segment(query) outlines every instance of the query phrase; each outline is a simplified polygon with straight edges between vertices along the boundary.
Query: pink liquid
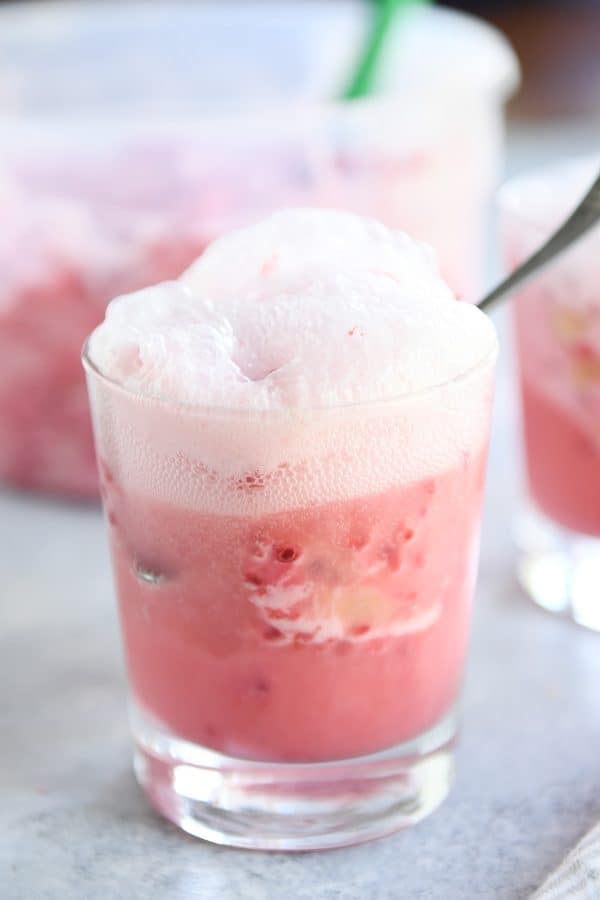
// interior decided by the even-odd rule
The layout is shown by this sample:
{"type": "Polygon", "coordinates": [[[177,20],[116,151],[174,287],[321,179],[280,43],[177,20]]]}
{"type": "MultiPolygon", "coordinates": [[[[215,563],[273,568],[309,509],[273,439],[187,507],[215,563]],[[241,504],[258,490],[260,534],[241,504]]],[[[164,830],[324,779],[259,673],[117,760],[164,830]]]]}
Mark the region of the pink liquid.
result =
{"type": "Polygon", "coordinates": [[[515,319],[521,381],[522,409],[529,487],[532,498],[544,513],[561,526],[580,533],[600,536],[600,353],[597,339],[600,309],[591,304],[586,309],[573,304],[572,298],[580,283],[571,281],[570,270],[563,271],[560,267],[518,296],[515,306],[515,319]]]}
{"type": "Polygon", "coordinates": [[[165,729],[184,739],[234,756],[279,761],[317,761],[369,753],[406,741],[434,726],[450,709],[459,689],[467,642],[485,459],[483,451],[433,478],[371,496],[254,518],[202,514],[123,492],[104,465],[102,483],[111,536],[125,646],[133,693],[139,705],[165,729]]]}
{"type": "Polygon", "coordinates": [[[179,235],[147,247],[106,283],[94,285],[84,270],[58,263],[41,279],[24,284],[12,294],[5,310],[0,312],[0,358],[5,361],[0,387],[0,478],[17,486],[84,497],[97,495],[97,471],[86,389],[80,362],[81,349],[88,334],[102,319],[106,305],[113,296],[178,276],[204,249],[206,240],[184,242],[179,235]]]}
{"type": "Polygon", "coordinates": [[[575,531],[600,537],[600,447],[575,418],[567,413],[534,385],[524,380],[522,386],[523,413],[527,454],[528,476],[531,493],[541,509],[556,522],[575,531]]]}

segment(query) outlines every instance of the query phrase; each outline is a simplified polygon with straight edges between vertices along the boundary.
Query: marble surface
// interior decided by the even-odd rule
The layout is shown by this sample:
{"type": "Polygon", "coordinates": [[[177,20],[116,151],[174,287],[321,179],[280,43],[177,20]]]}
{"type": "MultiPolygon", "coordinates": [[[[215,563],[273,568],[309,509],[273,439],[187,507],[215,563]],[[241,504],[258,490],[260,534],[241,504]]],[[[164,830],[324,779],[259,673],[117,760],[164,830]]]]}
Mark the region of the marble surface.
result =
{"type": "MultiPolygon", "coordinates": [[[[600,814],[600,636],[539,611],[523,598],[512,576],[511,522],[519,496],[514,411],[508,360],[504,350],[497,396],[477,601],[464,701],[464,725],[458,755],[458,779],[448,801],[430,818],[413,829],[368,845],[323,853],[270,855],[215,847],[185,836],[151,812],[132,775],[125,709],[124,680],[103,524],[97,509],[52,503],[0,492],[0,896],[5,900],[196,900],[258,900],[283,897],[300,900],[399,900],[480,900],[526,898],[600,814]]],[[[516,135],[514,161],[536,158],[530,138],[516,135]]]]}

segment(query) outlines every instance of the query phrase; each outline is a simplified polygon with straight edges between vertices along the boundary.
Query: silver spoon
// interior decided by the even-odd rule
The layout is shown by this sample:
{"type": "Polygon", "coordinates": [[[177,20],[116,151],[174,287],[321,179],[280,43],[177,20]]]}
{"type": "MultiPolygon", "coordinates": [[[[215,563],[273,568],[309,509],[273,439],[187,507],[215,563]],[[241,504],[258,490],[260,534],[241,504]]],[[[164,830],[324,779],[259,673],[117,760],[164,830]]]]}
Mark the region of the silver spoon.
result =
{"type": "Polygon", "coordinates": [[[600,174],[585,196],[571,215],[545,243],[477,304],[480,309],[485,310],[492,304],[514,290],[561,253],[582,236],[600,220],[600,174]]]}

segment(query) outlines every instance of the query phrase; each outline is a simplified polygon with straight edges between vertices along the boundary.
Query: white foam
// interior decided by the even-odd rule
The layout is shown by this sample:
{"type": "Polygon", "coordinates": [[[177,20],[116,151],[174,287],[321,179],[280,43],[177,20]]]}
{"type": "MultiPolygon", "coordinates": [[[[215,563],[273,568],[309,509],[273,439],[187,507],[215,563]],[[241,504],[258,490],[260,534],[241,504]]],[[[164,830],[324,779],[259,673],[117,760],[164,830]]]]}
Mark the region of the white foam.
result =
{"type": "Polygon", "coordinates": [[[184,404],[261,409],[331,405],[381,399],[427,388],[460,376],[488,356],[496,343],[492,325],[477,309],[456,302],[438,274],[431,250],[398,232],[392,232],[376,222],[345,213],[304,209],[277,213],[261,223],[218,239],[179,280],[114,300],[90,344],[90,354],[98,368],[130,390],[184,404]]]}
{"type": "Polygon", "coordinates": [[[439,277],[430,251],[406,236],[350,214],[304,210],[276,214],[263,223],[217,240],[181,279],[115,300],[90,341],[90,359],[99,369],[128,390],[91,378],[91,395],[100,455],[128,488],[206,512],[247,516],[367,495],[440,473],[482,448],[487,437],[491,379],[496,343],[494,327],[478,309],[456,301],[439,277]],[[475,368],[473,378],[459,378],[475,368]]]}

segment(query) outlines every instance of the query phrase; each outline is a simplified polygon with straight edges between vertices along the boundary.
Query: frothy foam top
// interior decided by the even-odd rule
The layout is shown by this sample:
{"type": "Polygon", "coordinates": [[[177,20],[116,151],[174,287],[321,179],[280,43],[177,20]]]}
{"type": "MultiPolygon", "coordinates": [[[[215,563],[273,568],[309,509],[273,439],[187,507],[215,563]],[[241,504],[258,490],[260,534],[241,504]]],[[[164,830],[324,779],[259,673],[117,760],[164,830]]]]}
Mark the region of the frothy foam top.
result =
{"type": "Polygon", "coordinates": [[[260,409],[325,406],[383,399],[421,390],[450,381],[473,368],[495,351],[496,339],[492,324],[477,308],[457,302],[440,277],[430,249],[380,224],[345,212],[301,209],[279,212],[259,224],[232,233],[214,242],[182,278],[118,298],[109,305],[105,319],[90,338],[89,353],[92,362],[107,376],[137,393],[187,405],[260,409]]]}

